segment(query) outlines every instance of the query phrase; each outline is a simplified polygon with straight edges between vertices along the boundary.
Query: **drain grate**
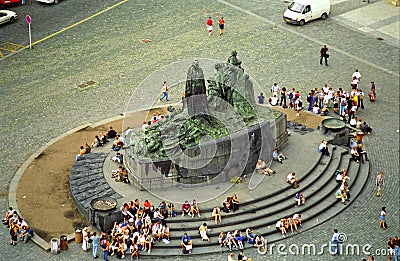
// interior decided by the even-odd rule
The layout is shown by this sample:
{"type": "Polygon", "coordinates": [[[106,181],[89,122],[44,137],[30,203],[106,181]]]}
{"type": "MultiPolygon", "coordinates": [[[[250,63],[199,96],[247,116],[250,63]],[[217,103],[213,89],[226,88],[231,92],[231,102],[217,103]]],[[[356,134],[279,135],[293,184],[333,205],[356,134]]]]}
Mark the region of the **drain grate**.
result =
{"type": "Polygon", "coordinates": [[[381,41],[385,39],[378,37],[377,40],[381,41]]]}
{"type": "Polygon", "coordinates": [[[82,89],[86,89],[91,86],[97,84],[95,81],[89,80],[91,81],[88,81],[84,83],[78,85],[79,88],[82,89]]]}

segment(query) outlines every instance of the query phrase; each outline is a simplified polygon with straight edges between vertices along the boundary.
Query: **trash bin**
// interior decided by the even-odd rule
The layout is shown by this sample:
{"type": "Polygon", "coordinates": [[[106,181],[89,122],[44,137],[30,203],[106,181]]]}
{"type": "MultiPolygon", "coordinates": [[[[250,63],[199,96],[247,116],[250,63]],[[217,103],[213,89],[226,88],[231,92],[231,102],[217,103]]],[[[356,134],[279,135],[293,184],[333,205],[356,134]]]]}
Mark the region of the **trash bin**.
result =
{"type": "Polygon", "coordinates": [[[75,235],[75,243],[79,244],[83,242],[83,239],[82,230],[78,228],[77,230],[76,228],[75,235]]]}
{"type": "Polygon", "coordinates": [[[50,242],[51,248],[51,253],[54,254],[58,254],[59,252],[59,239],[57,238],[52,238],[50,242]]]}
{"type": "Polygon", "coordinates": [[[63,235],[60,238],[60,249],[63,250],[68,250],[68,245],[67,236],[63,235]]]}

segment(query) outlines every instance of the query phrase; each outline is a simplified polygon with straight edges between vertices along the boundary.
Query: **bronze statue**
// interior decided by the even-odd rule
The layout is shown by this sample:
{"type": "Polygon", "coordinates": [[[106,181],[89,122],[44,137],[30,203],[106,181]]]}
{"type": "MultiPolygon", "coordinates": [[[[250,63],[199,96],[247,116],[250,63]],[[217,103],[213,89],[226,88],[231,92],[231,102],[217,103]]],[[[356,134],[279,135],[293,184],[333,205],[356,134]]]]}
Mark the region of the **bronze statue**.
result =
{"type": "Polygon", "coordinates": [[[192,116],[198,114],[207,114],[208,110],[207,102],[206,89],[205,81],[203,71],[199,66],[199,63],[196,59],[191,66],[188,71],[185,89],[185,93],[184,106],[186,105],[189,115],[192,116]]]}

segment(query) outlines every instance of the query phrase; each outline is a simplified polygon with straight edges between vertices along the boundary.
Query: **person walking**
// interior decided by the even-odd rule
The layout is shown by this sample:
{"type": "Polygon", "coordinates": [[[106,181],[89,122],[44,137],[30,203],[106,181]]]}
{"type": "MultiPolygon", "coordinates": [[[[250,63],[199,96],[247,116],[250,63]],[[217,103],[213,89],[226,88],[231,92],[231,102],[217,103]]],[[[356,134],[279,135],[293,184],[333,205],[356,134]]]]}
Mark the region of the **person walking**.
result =
{"type": "Polygon", "coordinates": [[[223,17],[222,16],[219,20],[219,25],[220,35],[222,35],[224,30],[224,24],[225,22],[223,17]]]}
{"type": "Polygon", "coordinates": [[[328,49],[326,45],[325,45],[321,48],[320,53],[320,64],[322,65],[323,58],[325,61],[325,65],[328,66],[328,62],[327,59],[329,58],[328,49]]]}
{"type": "Polygon", "coordinates": [[[206,20],[206,24],[209,37],[210,36],[212,32],[213,28],[213,21],[211,17],[209,17],[207,21],[206,20]]]}
{"type": "Polygon", "coordinates": [[[166,101],[169,101],[168,92],[168,86],[166,81],[164,81],[162,87],[162,97],[161,95],[160,101],[162,101],[165,97],[166,101]]]}
{"type": "Polygon", "coordinates": [[[93,232],[93,235],[91,236],[93,247],[93,256],[94,258],[98,258],[98,254],[97,256],[99,246],[100,244],[100,237],[95,233],[97,232],[93,232]]]}
{"type": "Polygon", "coordinates": [[[376,195],[379,197],[381,196],[382,187],[384,186],[384,180],[383,173],[384,172],[380,171],[376,178],[375,182],[375,186],[379,189],[378,190],[376,195]]]}
{"type": "Polygon", "coordinates": [[[334,229],[333,232],[334,233],[331,240],[332,248],[332,250],[331,255],[335,256],[336,255],[340,255],[339,240],[339,234],[337,229],[334,229]]]}
{"type": "Polygon", "coordinates": [[[382,209],[380,215],[380,223],[381,229],[382,227],[385,231],[387,229],[386,218],[386,207],[382,207],[382,209]]]}

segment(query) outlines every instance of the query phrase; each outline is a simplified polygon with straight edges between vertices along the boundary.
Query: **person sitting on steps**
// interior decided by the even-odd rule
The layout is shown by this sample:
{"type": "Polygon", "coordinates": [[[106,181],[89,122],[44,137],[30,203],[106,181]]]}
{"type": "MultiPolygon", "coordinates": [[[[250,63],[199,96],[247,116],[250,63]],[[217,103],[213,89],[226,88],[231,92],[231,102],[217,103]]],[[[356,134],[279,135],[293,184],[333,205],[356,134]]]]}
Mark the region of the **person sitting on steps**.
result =
{"type": "Polygon", "coordinates": [[[323,140],[322,139],[321,143],[318,148],[318,151],[322,153],[323,155],[330,156],[330,155],[327,145],[327,141],[323,140]]]}
{"type": "Polygon", "coordinates": [[[299,192],[295,194],[295,199],[297,203],[295,206],[295,207],[299,207],[305,203],[305,198],[302,193],[303,192],[299,192]]]}
{"type": "Polygon", "coordinates": [[[189,215],[190,217],[191,215],[190,209],[191,211],[191,206],[187,200],[182,204],[181,211],[182,209],[182,218],[185,214],[185,213],[189,215]]]}
{"type": "Polygon", "coordinates": [[[258,160],[257,164],[256,165],[256,169],[259,174],[264,174],[270,176],[271,174],[275,174],[276,172],[269,168],[265,162],[261,160],[258,160]]]}
{"type": "Polygon", "coordinates": [[[191,207],[190,212],[193,219],[196,213],[197,214],[199,218],[200,216],[201,218],[200,213],[200,211],[197,201],[194,199],[190,204],[191,207]]]}
{"type": "Polygon", "coordinates": [[[283,160],[287,159],[288,158],[281,153],[280,154],[278,149],[275,149],[272,154],[272,156],[273,160],[277,161],[282,164],[283,164],[283,160]]]}
{"type": "Polygon", "coordinates": [[[294,172],[290,172],[292,173],[289,173],[286,179],[287,183],[289,183],[292,187],[292,188],[296,189],[299,185],[297,183],[297,177],[295,177],[295,173],[294,172]]]}

